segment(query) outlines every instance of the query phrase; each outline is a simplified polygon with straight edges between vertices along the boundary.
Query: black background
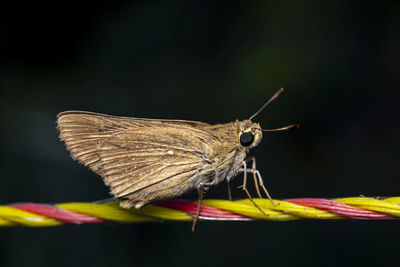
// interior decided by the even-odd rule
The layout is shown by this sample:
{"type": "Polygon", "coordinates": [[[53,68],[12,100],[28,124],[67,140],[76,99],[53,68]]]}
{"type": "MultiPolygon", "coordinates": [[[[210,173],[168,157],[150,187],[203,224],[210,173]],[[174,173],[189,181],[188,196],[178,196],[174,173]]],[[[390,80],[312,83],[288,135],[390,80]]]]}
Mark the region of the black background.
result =
{"type": "MultiPolygon", "coordinates": [[[[185,3],[171,1],[167,3],[130,2],[82,4],[66,3],[17,5],[2,8],[0,22],[0,204],[25,201],[47,203],[100,200],[109,197],[107,190],[100,178],[72,160],[57,136],[55,121],[57,112],[73,109],[136,117],[184,119],[217,123],[249,118],[279,87],[285,87],[285,93],[255,119],[265,128],[273,128],[296,122],[302,126],[299,131],[264,134],[263,142],[250,152],[257,157],[258,167],[272,196],[278,199],[300,197],[399,196],[400,72],[400,5],[398,1],[379,3],[375,1],[244,1],[240,3],[229,1],[208,1],[185,3]]],[[[172,222],[128,225],[110,224],[78,226],[73,225],[36,229],[14,227],[0,229],[0,266],[257,266],[275,265],[282,266],[350,266],[387,265],[398,262],[399,221],[318,221],[305,220],[286,222],[201,222],[194,233],[190,232],[190,223],[172,222]]],[[[208,198],[226,198],[226,186],[223,184],[209,191],[208,198]]],[[[235,190],[234,198],[245,198],[242,190],[235,190]]],[[[196,193],[184,197],[195,200],[196,193]]],[[[235,181],[236,186],[241,183],[240,175],[235,181]]]]}

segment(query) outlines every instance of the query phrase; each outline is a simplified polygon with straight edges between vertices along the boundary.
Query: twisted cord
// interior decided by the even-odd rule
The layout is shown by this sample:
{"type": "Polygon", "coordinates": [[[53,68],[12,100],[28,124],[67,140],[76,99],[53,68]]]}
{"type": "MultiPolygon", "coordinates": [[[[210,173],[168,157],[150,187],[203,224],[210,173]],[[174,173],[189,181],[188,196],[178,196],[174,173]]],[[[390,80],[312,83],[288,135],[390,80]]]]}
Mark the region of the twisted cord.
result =
{"type": "MultiPolygon", "coordinates": [[[[200,212],[200,219],[207,220],[239,221],[256,220],[265,220],[284,221],[300,219],[356,219],[363,220],[394,219],[400,217],[400,197],[380,199],[361,197],[331,199],[311,198],[301,198],[281,200],[274,200],[278,205],[273,205],[268,199],[253,199],[267,215],[264,214],[251,203],[249,199],[233,201],[212,199],[202,201],[200,212]]],[[[0,206],[0,226],[20,226],[39,227],[60,225],[68,223],[75,224],[83,224],[100,223],[110,221],[122,223],[131,223],[161,221],[165,220],[180,221],[192,221],[197,209],[197,203],[184,200],[168,200],[145,206],[140,209],[125,209],[120,207],[118,202],[114,201],[99,203],[64,203],[55,205],[28,203],[18,203],[4,206],[0,206]]]]}

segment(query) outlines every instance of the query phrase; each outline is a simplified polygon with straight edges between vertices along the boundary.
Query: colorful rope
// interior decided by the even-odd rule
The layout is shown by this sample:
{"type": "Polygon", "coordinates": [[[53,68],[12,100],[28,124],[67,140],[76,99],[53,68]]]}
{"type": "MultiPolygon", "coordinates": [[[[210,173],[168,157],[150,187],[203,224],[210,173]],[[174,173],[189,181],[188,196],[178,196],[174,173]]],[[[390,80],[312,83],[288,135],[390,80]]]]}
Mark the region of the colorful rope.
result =
{"type": "MultiPolygon", "coordinates": [[[[400,217],[400,197],[380,199],[361,197],[353,197],[330,200],[318,198],[302,198],[281,200],[274,200],[278,205],[274,206],[268,199],[253,199],[263,209],[268,216],[261,212],[247,199],[234,201],[220,200],[203,200],[200,212],[200,218],[204,220],[242,221],[257,219],[283,221],[301,219],[343,219],[347,218],[364,220],[393,219],[400,217]]],[[[110,221],[124,223],[134,223],[166,220],[181,221],[192,221],[197,208],[197,203],[183,200],[168,200],[145,206],[140,209],[133,208],[128,210],[120,207],[118,202],[113,201],[102,203],[66,203],[54,205],[29,203],[18,203],[0,207],[0,226],[23,226],[36,227],[53,226],[67,223],[78,224],[100,223],[110,221]]]]}

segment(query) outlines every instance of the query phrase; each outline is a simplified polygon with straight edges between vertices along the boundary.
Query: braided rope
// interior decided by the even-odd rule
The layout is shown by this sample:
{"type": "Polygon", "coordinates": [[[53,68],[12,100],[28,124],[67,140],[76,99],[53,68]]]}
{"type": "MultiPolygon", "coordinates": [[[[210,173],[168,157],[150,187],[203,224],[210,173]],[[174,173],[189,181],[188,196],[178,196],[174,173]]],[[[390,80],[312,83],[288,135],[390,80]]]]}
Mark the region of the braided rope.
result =
{"type": "MultiPolygon", "coordinates": [[[[400,216],[400,197],[380,199],[361,197],[354,197],[330,200],[318,198],[302,198],[281,200],[274,200],[278,205],[274,206],[268,199],[253,199],[265,211],[266,215],[261,212],[247,199],[234,201],[220,200],[203,200],[200,212],[200,218],[204,220],[219,220],[228,221],[265,220],[284,221],[300,219],[358,219],[363,220],[394,219],[400,216]]],[[[145,206],[140,209],[133,208],[128,210],[120,207],[118,202],[113,201],[102,203],[65,203],[53,205],[29,203],[22,203],[0,206],[0,226],[20,226],[39,227],[60,225],[65,223],[80,224],[100,223],[110,221],[125,223],[134,223],[166,220],[181,221],[192,221],[197,209],[197,203],[183,200],[168,200],[145,206]]]]}

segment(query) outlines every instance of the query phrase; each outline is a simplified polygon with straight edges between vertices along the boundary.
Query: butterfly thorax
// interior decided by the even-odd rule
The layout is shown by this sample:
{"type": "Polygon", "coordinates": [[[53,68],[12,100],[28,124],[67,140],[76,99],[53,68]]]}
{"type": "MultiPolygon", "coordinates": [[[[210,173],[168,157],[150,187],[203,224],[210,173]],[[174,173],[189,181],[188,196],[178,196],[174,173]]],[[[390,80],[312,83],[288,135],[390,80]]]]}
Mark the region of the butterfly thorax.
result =
{"type": "Polygon", "coordinates": [[[253,123],[249,120],[241,121],[237,120],[234,122],[224,124],[212,125],[205,127],[202,129],[211,135],[217,140],[213,146],[213,153],[212,157],[208,159],[211,163],[212,167],[206,171],[209,175],[208,179],[214,185],[219,183],[224,180],[230,181],[242,166],[248,152],[250,148],[257,146],[261,142],[262,134],[261,129],[259,124],[253,123]],[[251,133],[253,137],[252,143],[245,147],[241,142],[241,135],[246,132],[251,133]]]}

